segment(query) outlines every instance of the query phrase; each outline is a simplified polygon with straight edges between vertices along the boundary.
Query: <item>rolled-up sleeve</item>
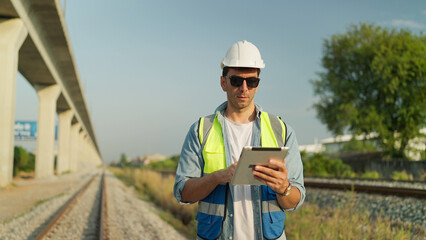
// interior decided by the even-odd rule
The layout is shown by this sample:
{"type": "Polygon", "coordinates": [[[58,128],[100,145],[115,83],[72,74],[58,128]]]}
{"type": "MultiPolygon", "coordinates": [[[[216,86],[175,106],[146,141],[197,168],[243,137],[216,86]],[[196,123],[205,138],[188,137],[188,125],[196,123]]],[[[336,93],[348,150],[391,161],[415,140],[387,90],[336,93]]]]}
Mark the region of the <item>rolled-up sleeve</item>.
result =
{"type": "Polygon", "coordinates": [[[295,132],[291,126],[287,125],[287,133],[288,131],[286,142],[286,146],[289,147],[289,151],[286,157],[286,163],[285,163],[287,170],[288,174],[287,178],[292,186],[298,188],[301,194],[301,198],[299,202],[295,208],[285,209],[287,211],[293,211],[300,207],[304,201],[306,195],[306,191],[304,185],[303,170],[303,166],[300,154],[298,147],[298,144],[295,132]]]}
{"type": "Polygon", "coordinates": [[[182,202],[181,194],[186,182],[191,178],[198,177],[202,177],[202,171],[204,164],[202,158],[202,152],[200,143],[197,136],[198,122],[195,122],[190,128],[183,144],[178,165],[176,172],[176,175],[174,187],[174,195],[180,204],[192,204],[188,203],[182,202]]]}

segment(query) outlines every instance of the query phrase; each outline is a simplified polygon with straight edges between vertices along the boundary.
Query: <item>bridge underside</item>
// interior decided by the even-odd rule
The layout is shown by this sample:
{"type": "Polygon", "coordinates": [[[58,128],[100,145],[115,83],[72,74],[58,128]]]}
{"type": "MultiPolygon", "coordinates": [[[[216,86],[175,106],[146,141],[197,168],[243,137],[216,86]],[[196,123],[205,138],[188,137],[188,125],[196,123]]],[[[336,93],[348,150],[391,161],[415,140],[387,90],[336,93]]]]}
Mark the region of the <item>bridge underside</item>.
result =
{"type": "MultiPolygon", "coordinates": [[[[0,63],[4,63],[0,68],[0,89],[1,96],[0,115],[5,117],[0,122],[0,187],[11,181],[11,171],[13,164],[13,133],[15,109],[16,85],[16,72],[19,71],[37,92],[39,100],[38,134],[36,155],[40,165],[39,169],[52,165],[53,156],[51,144],[53,144],[52,133],[54,126],[55,113],[57,113],[60,120],[58,160],[64,159],[68,162],[72,160],[71,153],[76,147],[95,163],[102,163],[94,131],[73,54],[63,14],[59,0],[39,0],[35,1],[15,0],[0,0],[0,63]]],[[[47,174],[37,170],[36,164],[36,176],[43,177],[52,175],[53,171],[48,167],[47,174]]],[[[63,170],[68,171],[72,164],[67,163],[63,170]]]]}

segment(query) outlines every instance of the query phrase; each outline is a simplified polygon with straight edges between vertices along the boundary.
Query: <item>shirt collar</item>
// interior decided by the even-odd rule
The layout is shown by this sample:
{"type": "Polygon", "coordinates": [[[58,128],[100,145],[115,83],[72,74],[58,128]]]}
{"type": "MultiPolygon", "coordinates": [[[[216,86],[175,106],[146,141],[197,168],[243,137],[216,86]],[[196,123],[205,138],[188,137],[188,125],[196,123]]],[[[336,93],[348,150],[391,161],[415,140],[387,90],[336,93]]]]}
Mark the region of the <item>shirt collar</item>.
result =
{"type": "MultiPolygon", "coordinates": [[[[215,113],[223,117],[224,117],[224,112],[227,106],[227,101],[224,102],[216,108],[215,113]]],[[[255,103],[256,114],[256,118],[260,118],[261,113],[263,110],[261,106],[255,103]]]]}

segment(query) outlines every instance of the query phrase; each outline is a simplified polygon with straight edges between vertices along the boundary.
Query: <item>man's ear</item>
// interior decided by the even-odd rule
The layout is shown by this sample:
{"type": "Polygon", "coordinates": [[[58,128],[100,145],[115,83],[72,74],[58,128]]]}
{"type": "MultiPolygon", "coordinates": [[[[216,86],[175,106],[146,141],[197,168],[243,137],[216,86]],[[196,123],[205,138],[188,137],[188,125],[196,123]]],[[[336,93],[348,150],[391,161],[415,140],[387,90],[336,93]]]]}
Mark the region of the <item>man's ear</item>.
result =
{"type": "Polygon", "coordinates": [[[227,88],[226,90],[226,78],[222,76],[221,75],[220,82],[221,86],[223,91],[226,92],[227,88]]]}

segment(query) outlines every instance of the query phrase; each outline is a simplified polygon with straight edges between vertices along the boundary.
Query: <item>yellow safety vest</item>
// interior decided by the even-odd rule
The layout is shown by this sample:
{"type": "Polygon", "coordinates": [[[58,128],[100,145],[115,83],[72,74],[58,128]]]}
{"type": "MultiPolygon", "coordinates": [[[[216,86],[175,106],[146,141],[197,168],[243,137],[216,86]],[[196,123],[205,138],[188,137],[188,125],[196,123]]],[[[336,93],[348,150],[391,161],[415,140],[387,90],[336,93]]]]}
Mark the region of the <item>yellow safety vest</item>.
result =
{"type": "MultiPolygon", "coordinates": [[[[225,149],[221,126],[216,115],[211,115],[200,119],[198,129],[198,135],[203,151],[204,166],[203,171],[203,175],[208,174],[226,168],[226,162],[225,149]]],[[[220,235],[222,231],[222,225],[226,209],[226,203],[227,185],[219,185],[207,197],[199,202],[198,212],[196,219],[198,222],[198,227],[197,232],[198,236],[204,239],[217,239],[220,235]]],[[[263,234],[266,239],[275,239],[281,236],[283,232],[285,215],[276,200],[276,195],[274,191],[267,186],[261,186],[262,192],[261,203],[262,201],[262,224],[263,234]]],[[[261,133],[261,147],[276,147],[285,145],[286,135],[286,126],[280,118],[275,116],[270,117],[268,113],[262,112],[260,117],[261,133]]]]}

